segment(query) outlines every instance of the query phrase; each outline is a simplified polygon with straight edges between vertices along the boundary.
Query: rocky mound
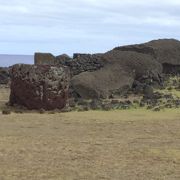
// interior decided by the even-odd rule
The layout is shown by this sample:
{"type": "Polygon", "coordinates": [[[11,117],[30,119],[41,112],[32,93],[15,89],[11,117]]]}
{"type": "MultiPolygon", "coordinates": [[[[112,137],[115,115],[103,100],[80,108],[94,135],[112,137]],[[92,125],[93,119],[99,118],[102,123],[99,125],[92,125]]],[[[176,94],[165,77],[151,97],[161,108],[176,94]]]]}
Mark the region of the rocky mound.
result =
{"type": "Polygon", "coordinates": [[[180,41],[172,39],[163,39],[161,40],[157,40],[142,44],[118,47],[100,56],[100,58],[103,63],[102,70],[91,73],[86,73],[75,77],[72,81],[73,87],[76,93],[85,98],[85,92],[87,92],[87,96],[90,98],[89,92],[98,92],[98,97],[107,97],[110,93],[112,91],[111,86],[113,89],[115,83],[124,82],[124,80],[129,78],[120,75],[125,71],[126,76],[132,78],[131,72],[135,73],[133,85],[131,82],[126,87],[135,88],[136,93],[143,92],[147,85],[150,86],[158,86],[163,84],[163,73],[170,74],[175,74],[180,73],[180,41]],[[115,67],[119,68],[119,72],[113,73],[114,69],[111,67],[115,67]],[[104,83],[104,78],[106,78],[108,83],[104,83]],[[107,74],[111,77],[111,80],[107,78],[107,74]],[[104,84],[104,86],[101,85],[101,80],[104,84]],[[121,78],[117,81],[116,77],[121,78]],[[109,66],[108,72],[107,70],[107,66],[109,66]],[[83,90],[83,95],[81,94],[83,90]]]}
{"type": "Polygon", "coordinates": [[[71,86],[78,97],[86,99],[91,99],[108,98],[114,94],[122,94],[128,90],[132,85],[134,81],[134,78],[135,74],[131,71],[127,70],[123,68],[118,64],[112,63],[114,64],[107,65],[103,68],[97,71],[93,72],[85,72],[73,77],[71,81],[71,86]]]}
{"type": "Polygon", "coordinates": [[[12,80],[11,85],[10,104],[12,105],[16,105],[16,104],[24,106],[28,108],[29,109],[39,109],[44,108],[42,109],[48,110],[57,109],[55,108],[61,109],[65,107],[68,96],[69,78],[69,71],[62,67],[57,67],[45,65],[38,65],[40,66],[33,65],[29,65],[17,64],[19,65],[14,65],[12,68],[12,80]]]}
{"type": "Polygon", "coordinates": [[[123,51],[131,51],[149,55],[153,57],[158,62],[163,65],[163,72],[166,73],[180,73],[180,41],[173,39],[159,39],[161,40],[157,40],[151,41],[147,43],[135,45],[125,46],[115,48],[114,50],[123,51]]]}
{"type": "Polygon", "coordinates": [[[79,95],[79,97],[84,98],[108,98],[109,96],[113,96],[117,94],[122,95],[128,90],[132,88],[134,81],[144,78],[151,79],[151,82],[155,81],[160,84],[161,78],[162,68],[161,64],[156,61],[152,57],[148,55],[135,52],[113,50],[108,52],[103,55],[104,65],[100,70],[94,72],[90,72],[82,73],[79,75],[74,77],[71,81],[72,87],[75,93],[79,95]]]}
{"type": "Polygon", "coordinates": [[[113,64],[113,63],[117,64],[121,67],[129,70],[135,72],[135,79],[139,79],[144,76],[152,76],[153,79],[154,77],[154,80],[158,80],[159,82],[159,77],[162,73],[162,68],[161,64],[156,61],[152,56],[135,52],[125,51],[112,50],[104,54],[103,58],[109,63],[107,64],[113,64]]]}

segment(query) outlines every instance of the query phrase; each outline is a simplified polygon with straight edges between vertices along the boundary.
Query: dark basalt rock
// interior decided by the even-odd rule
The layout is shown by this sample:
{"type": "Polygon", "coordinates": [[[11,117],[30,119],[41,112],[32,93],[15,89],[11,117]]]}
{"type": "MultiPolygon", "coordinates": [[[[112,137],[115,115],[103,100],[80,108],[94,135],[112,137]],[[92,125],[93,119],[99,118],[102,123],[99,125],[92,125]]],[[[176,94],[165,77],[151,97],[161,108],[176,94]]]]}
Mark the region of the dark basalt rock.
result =
{"type": "Polygon", "coordinates": [[[56,59],[56,64],[61,64],[61,65],[69,67],[71,74],[72,77],[79,74],[83,72],[92,72],[98,70],[103,67],[104,63],[103,64],[102,55],[100,54],[92,54],[94,55],[88,54],[75,54],[73,59],[66,55],[57,56],[56,59]]]}
{"type": "Polygon", "coordinates": [[[134,79],[134,73],[124,69],[119,66],[119,64],[114,64],[114,63],[110,65],[107,65],[103,68],[97,71],[93,72],[85,72],[73,77],[71,81],[71,86],[76,94],[81,98],[88,99],[92,99],[107,98],[111,96],[113,94],[122,94],[128,91],[131,87],[133,83],[134,79]]]}
{"type": "Polygon", "coordinates": [[[128,46],[124,46],[115,48],[114,50],[122,51],[137,52],[142,54],[146,54],[151,56],[158,62],[163,66],[163,72],[173,74],[180,73],[180,41],[173,39],[160,39],[158,40],[154,40],[147,43],[141,44],[132,45],[128,46]]]}
{"type": "Polygon", "coordinates": [[[29,65],[19,64],[17,65],[13,65],[11,74],[12,72],[11,78],[12,76],[11,88],[10,101],[10,105],[22,105],[28,108],[29,109],[42,109],[46,110],[61,109],[65,107],[68,96],[69,78],[69,71],[63,67],[57,67],[45,65],[29,65]]]}
{"type": "Polygon", "coordinates": [[[66,54],[61,54],[63,55],[56,56],[56,59],[55,64],[57,65],[61,65],[68,66],[69,62],[72,61],[72,58],[70,57],[66,54]]]}

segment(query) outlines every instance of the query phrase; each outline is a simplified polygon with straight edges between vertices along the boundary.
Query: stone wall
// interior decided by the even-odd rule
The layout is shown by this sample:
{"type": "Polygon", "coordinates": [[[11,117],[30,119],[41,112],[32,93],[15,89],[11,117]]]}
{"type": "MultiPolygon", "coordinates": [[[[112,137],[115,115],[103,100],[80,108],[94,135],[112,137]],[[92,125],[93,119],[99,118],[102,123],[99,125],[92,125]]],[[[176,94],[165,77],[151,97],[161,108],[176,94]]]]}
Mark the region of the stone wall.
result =
{"type": "Polygon", "coordinates": [[[51,65],[57,65],[55,66],[61,65],[69,67],[71,74],[71,76],[77,75],[83,72],[87,72],[86,71],[90,72],[98,70],[104,66],[104,64],[102,58],[102,54],[92,54],[94,55],[88,54],[74,54],[73,59],[67,55],[65,54],[60,55],[56,57],[51,54],[47,53],[35,53],[35,65],[42,65],[46,64],[51,65]]]}
{"type": "Polygon", "coordinates": [[[68,66],[70,68],[71,74],[72,76],[77,75],[83,72],[90,72],[98,70],[104,66],[103,59],[102,61],[102,56],[99,54],[93,54],[95,55],[87,54],[81,54],[83,55],[77,54],[79,55],[74,55],[75,59],[68,59],[65,61],[59,61],[61,65],[68,66]]]}

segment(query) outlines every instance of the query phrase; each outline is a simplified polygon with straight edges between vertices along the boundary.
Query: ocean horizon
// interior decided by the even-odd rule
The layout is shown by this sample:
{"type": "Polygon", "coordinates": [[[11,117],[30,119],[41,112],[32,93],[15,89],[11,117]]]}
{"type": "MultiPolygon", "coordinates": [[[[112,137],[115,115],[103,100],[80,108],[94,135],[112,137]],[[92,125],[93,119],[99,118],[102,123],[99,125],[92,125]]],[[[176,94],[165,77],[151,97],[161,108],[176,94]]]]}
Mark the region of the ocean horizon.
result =
{"type": "Polygon", "coordinates": [[[34,55],[14,55],[4,54],[0,54],[0,67],[7,67],[11,66],[15,64],[22,64],[20,63],[27,64],[33,64],[34,62],[34,55]]]}

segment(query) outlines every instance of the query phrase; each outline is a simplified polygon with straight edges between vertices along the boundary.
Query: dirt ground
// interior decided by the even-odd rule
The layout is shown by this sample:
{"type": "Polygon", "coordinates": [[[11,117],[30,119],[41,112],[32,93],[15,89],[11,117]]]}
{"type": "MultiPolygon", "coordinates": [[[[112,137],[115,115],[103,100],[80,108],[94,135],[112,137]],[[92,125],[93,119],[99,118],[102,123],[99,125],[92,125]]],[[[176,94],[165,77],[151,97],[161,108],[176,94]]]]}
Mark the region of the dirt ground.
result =
{"type": "MultiPolygon", "coordinates": [[[[21,114],[0,115],[0,180],[180,180],[180,109],[165,110],[160,112],[153,112],[142,109],[135,110],[113,111],[107,112],[99,111],[77,112],[49,114],[40,114],[32,112],[21,114]]],[[[9,89],[0,89],[0,109],[8,99],[9,89]]]]}

